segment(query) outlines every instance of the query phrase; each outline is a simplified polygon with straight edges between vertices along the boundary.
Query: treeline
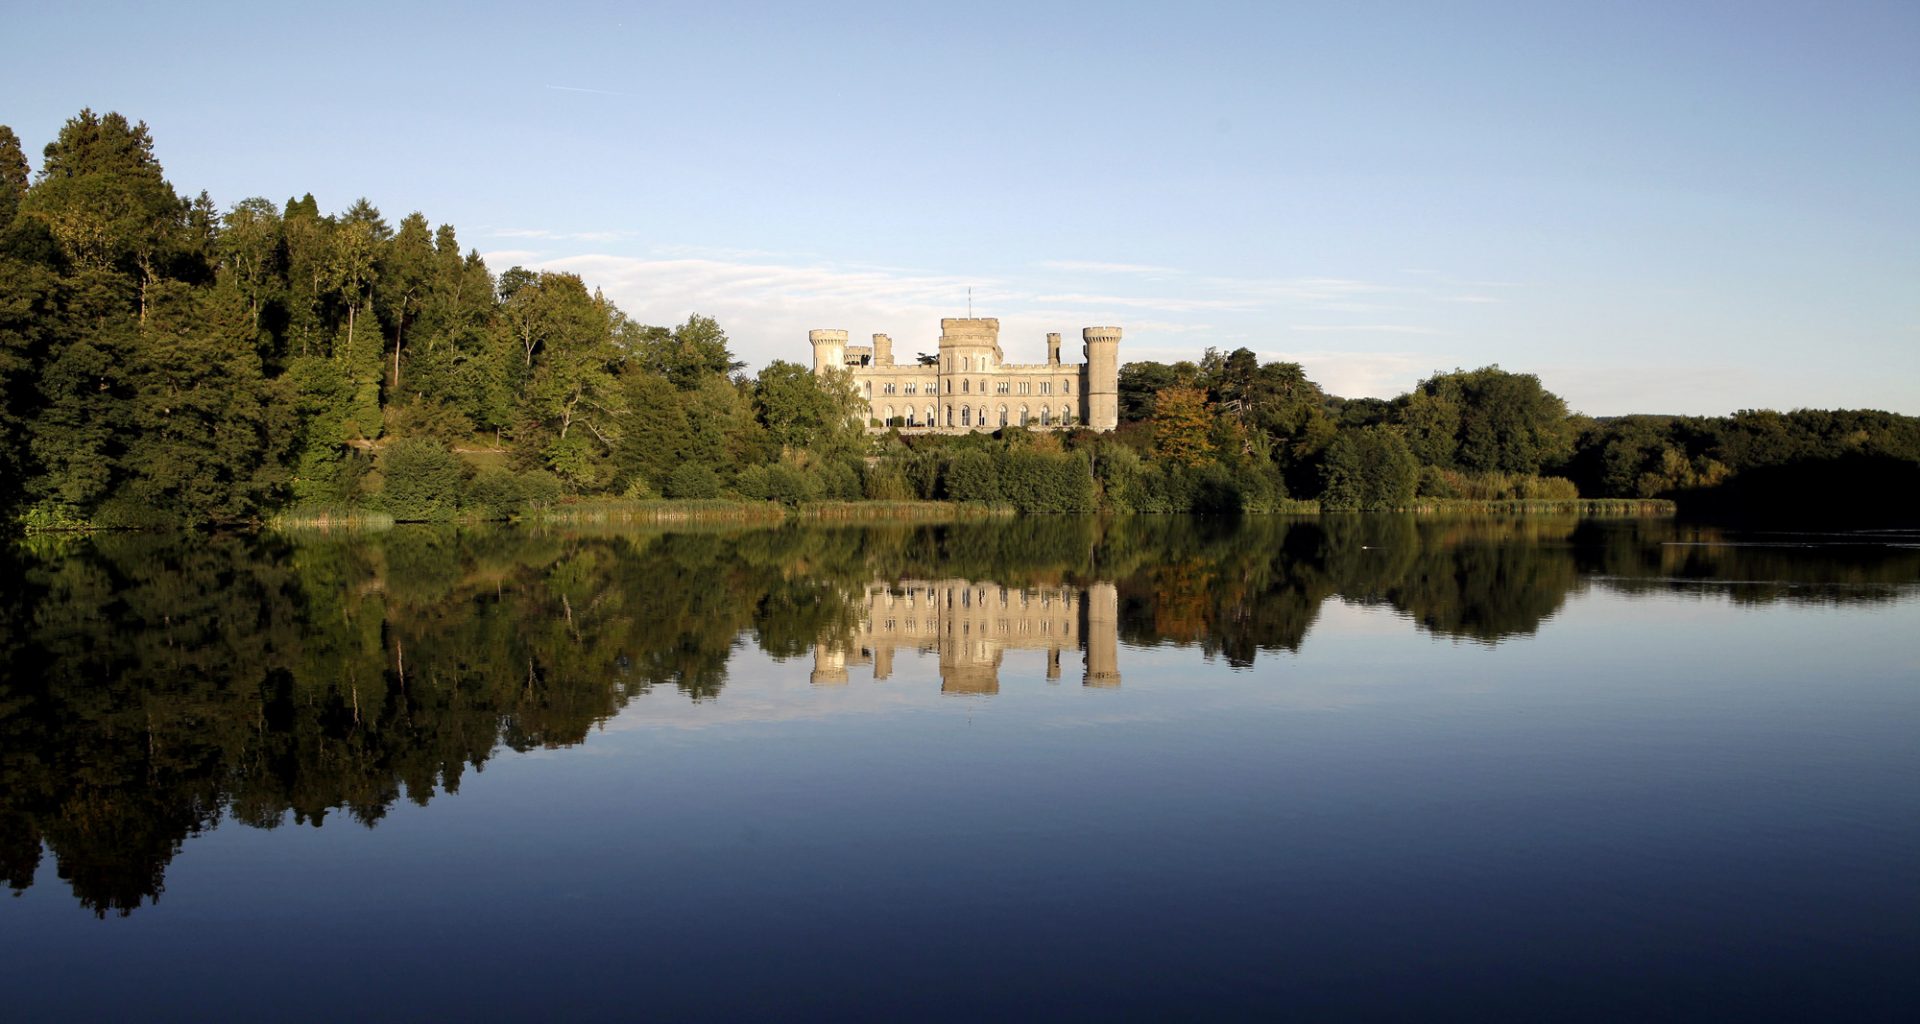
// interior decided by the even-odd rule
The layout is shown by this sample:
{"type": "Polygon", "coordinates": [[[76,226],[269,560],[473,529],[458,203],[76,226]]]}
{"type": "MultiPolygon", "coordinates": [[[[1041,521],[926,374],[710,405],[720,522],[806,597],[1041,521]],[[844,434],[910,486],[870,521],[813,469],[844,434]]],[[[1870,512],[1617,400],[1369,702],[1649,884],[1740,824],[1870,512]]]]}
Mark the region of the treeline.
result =
{"type": "Polygon", "coordinates": [[[1673,498],[1689,509],[1721,515],[1775,513],[1788,518],[1911,516],[1920,492],[1920,418],[1870,410],[1743,411],[1724,417],[1627,416],[1601,420],[1575,414],[1535,376],[1488,368],[1436,373],[1395,399],[1345,399],[1323,393],[1295,363],[1261,363],[1245,348],[1223,355],[1210,349],[1200,362],[1127,364],[1121,371],[1121,441],[1154,461],[1227,481],[1264,502],[1278,487],[1330,509],[1398,509],[1433,499],[1563,501],[1576,498],[1673,498]]]}
{"type": "Polygon", "coordinates": [[[864,435],[849,419],[852,391],[784,361],[744,378],[717,323],[699,315],[674,328],[638,324],[575,275],[511,268],[496,275],[445,226],[412,212],[393,225],[365,199],[326,215],[310,194],[280,204],[252,197],[221,211],[204,192],[187,199],[165,179],[145,125],[85,110],[66,124],[32,172],[15,133],[0,126],[0,503],[10,518],[39,526],[250,522],[280,510],[385,509],[405,519],[498,514],[563,495],[708,496],[778,465],[802,476],[803,492],[855,496],[864,435]]]}
{"type": "Polygon", "coordinates": [[[850,383],[780,360],[747,377],[719,323],[697,315],[672,328],[639,324],[574,274],[491,269],[446,226],[411,212],[394,225],[365,199],[326,215],[310,194],[281,203],[251,197],[222,210],[203,192],[188,199],[166,181],[145,125],[84,110],[64,126],[33,171],[13,131],[0,125],[0,518],[30,527],[220,524],[373,510],[405,520],[501,519],[556,502],[611,499],[932,500],[983,502],[1033,512],[1277,511],[1304,507],[1379,510],[1436,502],[1671,497],[1708,511],[1907,509],[1920,492],[1920,419],[1878,412],[1742,412],[1729,417],[1577,417],[1534,376],[1493,368],[1437,373],[1392,401],[1327,395],[1295,362],[1262,362],[1247,348],[1171,364],[1131,362],[1120,371],[1121,428],[1114,433],[1004,431],[959,437],[865,433],[850,383]]]}

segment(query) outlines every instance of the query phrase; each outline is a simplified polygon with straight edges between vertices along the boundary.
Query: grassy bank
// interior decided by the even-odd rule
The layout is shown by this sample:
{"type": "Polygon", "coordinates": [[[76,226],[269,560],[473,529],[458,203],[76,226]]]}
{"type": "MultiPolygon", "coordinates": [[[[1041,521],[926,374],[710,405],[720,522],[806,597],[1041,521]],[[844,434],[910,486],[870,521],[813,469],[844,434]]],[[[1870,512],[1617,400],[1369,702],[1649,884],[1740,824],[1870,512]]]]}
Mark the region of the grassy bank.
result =
{"type": "Polygon", "coordinates": [[[1672,516],[1675,511],[1674,502],[1663,499],[1533,499],[1489,500],[1421,498],[1406,510],[1418,513],[1467,513],[1573,515],[1596,517],[1645,517],[1672,516]]]}
{"type": "Polygon", "coordinates": [[[953,502],[909,500],[877,501],[827,501],[803,503],[793,509],[793,518],[802,521],[842,521],[855,522],[878,521],[939,521],[1013,516],[1017,514],[1010,506],[973,502],[953,502]]]}
{"type": "Polygon", "coordinates": [[[394,517],[386,512],[352,508],[291,509],[271,516],[266,522],[267,529],[280,531],[299,530],[382,530],[391,528],[395,523],[394,517]]]}
{"type": "Polygon", "coordinates": [[[786,507],[776,502],[732,501],[721,499],[695,499],[691,500],[606,498],[566,502],[535,508],[521,516],[522,521],[547,524],[624,524],[707,522],[745,523],[779,522],[788,516],[786,507]]]}

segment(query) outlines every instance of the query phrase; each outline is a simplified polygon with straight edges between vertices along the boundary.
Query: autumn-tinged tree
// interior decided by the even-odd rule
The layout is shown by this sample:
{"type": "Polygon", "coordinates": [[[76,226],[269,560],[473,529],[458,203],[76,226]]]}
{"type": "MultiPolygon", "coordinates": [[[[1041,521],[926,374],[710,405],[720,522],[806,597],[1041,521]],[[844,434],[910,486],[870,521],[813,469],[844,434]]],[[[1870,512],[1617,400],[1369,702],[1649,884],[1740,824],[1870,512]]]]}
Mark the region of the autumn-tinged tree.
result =
{"type": "Polygon", "coordinates": [[[1187,467],[1199,465],[1210,458],[1214,450],[1211,438],[1213,419],[1205,391],[1191,387],[1172,387],[1161,391],[1155,401],[1151,421],[1154,451],[1157,456],[1187,467]]]}

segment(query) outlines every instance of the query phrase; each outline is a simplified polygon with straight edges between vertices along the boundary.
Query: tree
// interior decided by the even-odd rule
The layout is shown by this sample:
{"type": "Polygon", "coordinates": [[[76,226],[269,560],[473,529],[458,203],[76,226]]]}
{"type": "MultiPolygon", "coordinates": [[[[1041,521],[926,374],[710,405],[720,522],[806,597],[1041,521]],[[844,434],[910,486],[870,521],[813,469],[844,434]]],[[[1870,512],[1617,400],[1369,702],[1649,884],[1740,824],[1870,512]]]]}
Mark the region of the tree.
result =
{"type": "Polygon", "coordinates": [[[861,402],[846,371],[835,371],[824,377],[816,376],[808,367],[777,359],[764,368],[756,379],[754,404],[760,420],[774,442],[789,449],[809,448],[822,452],[852,449],[861,433],[854,416],[861,402]]]}
{"type": "Polygon", "coordinates": [[[1414,497],[1419,477],[1419,465],[1398,432],[1389,427],[1371,426],[1355,430],[1343,431],[1328,448],[1326,459],[1326,485],[1320,499],[1322,506],[1331,509],[1353,509],[1365,511],[1383,511],[1406,507],[1414,497]]]}
{"type": "Polygon", "coordinates": [[[136,278],[140,316],[145,317],[148,290],[158,278],[165,251],[182,228],[186,208],[165,179],[145,123],[130,124],[120,114],[95,115],[89,108],[67,122],[55,140],[47,145],[39,178],[21,205],[21,212],[43,223],[69,262],[82,269],[124,273],[136,278]]]}
{"type": "Polygon", "coordinates": [[[230,279],[233,286],[247,301],[252,327],[256,335],[261,331],[262,310],[280,289],[284,237],[280,212],[266,199],[255,197],[238,202],[223,218],[224,229],[217,240],[216,251],[220,272],[230,279]]]}
{"type": "Polygon", "coordinates": [[[649,370],[663,376],[681,390],[692,390],[708,377],[725,377],[745,365],[734,360],[729,350],[727,337],[716,321],[693,313],[686,322],[670,331],[649,327],[637,335],[635,347],[637,359],[649,370]]]}
{"type": "Polygon", "coordinates": [[[29,166],[18,137],[11,128],[0,124],[0,234],[4,233],[11,224],[28,187],[29,175],[29,166]]]}
{"type": "Polygon", "coordinates": [[[359,316],[369,303],[373,285],[378,276],[377,261],[382,243],[383,223],[364,217],[341,223],[332,233],[327,255],[325,278],[331,290],[346,308],[347,316],[344,340],[346,358],[351,362],[359,316]]]}
{"type": "Polygon", "coordinates": [[[131,395],[124,461],[128,495],[140,508],[190,522],[239,522],[270,509],[288,479],[281,455],[291,430],[290,410],[276,405],[255,345],[253,317],[245,295],[234,285],[196,290],[170,281],[154,288],[153,312],[142,328],[128,373],[131,395]]]}
{"type": "Polygon", "coordinates": [[[1396,419],[1408,428],[1415,451],[1431,464],[1478,473],[1503,472],[1532,475],[1564,462],[1572,453],[1573,431],[1564,401],[1544,389],[1535,375],[1509,373],[1494,365],[1476,370],[1437,374],[1417,384],[1413,392],[1395,400],[1396,419]]]}
{"type": "Polygon", "coordinates": [[[1211,438],[1213,419],[1205,391],[1192,387],[1171,387],[1160,392],[1154,403],[1151,421],[1152,426],[1154,451],[1157,456],[1188,467],[1197,465],[1211,458],[1214,448],[1211,438]]]}
{"type": "Polygon", "coordinates": [[[1155,362],[1133,362],[1123,365],[1118,372],[1119,421],[1123,423],[1145,421],[1152,413],[1155,399],[1161,391],[1176,385],[1175,374],[1169,366],[1155,362]]]}
{"type": "Polygon", "coordinates": [[[435,249],[426,218],[416,211],[403,218],[398,232],[387,245],[382,263],[384,272],[377,283],[376,294],[392,322],[394,334],[389,391],[390,395],[397,395],[400,389],[401,361],[409,324],[420,313],[435,267],[435,249]]]}

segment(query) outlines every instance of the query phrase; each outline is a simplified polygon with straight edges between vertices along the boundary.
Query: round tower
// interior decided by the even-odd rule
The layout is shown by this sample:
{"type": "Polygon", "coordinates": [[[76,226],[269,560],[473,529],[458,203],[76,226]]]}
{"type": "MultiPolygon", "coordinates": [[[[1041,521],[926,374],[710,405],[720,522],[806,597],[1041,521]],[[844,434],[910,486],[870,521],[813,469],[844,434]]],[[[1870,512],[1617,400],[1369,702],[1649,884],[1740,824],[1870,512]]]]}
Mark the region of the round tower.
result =
{"type": "Polygon", "coordinates": [[[808,332],[814,355],[814,372],[818,375],[824,375],[830,371],[840,369],[844,366],[848,335],[847,330],[818,329],[808,332]]]}
{"type": "Polygon", "coordinates": [[[1086,327],[1082,331],[1086,357],[1085,387],[1088,426],[1097,431],[1111,431],[1118,427],[1118,347],[1122,333],[1121,328],[1113,326],[1086,327]]]}

